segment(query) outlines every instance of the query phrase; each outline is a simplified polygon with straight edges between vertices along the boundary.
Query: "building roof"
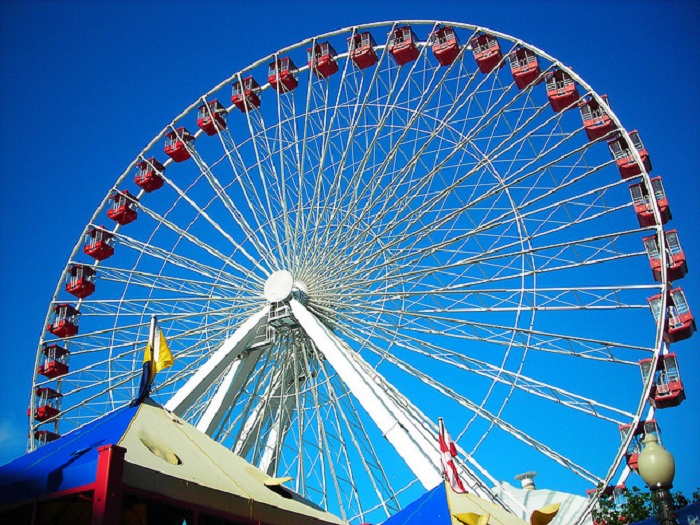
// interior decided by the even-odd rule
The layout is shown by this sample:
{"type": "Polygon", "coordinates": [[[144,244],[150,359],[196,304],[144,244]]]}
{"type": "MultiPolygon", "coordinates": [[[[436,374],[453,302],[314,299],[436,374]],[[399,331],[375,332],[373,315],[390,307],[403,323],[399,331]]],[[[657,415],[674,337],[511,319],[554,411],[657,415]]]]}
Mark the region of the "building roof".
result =
{"type": "Polygon", "coordinates": [[[95,481],[99,446],[114,444],[126,449],[123,479],[125,487],[159,495],[186,505],[193,505],[229,515],[270,524],[343,524],[341,519],[320,509],[297,494],[280,486],[279,482],[245,461],[183,420],[149,401],[135,407],[125,407],[92,422],[0,468],[0,508],[16,506],[36,498],[58,496],[67,491],[90,490],[95,481]]]}

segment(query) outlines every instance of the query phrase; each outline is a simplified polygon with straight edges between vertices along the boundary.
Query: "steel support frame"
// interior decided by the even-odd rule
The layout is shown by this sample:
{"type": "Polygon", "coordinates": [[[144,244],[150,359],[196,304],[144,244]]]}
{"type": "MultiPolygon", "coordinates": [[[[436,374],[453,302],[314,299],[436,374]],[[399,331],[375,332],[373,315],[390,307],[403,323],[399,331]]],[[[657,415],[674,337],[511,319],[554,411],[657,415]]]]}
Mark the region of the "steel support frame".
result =
{"type": "Polygon", "coordinates": [[[228,367],[230,368],[224,380],[230,380],[230,390],[219,389],[212,399],[206,411],[207,419],[202,425],[208,429],[208,433],[213,431],[213,422],[220,419],[227,407],[224,402],[237,393],[233,389],[234,385],[242,382],[245,378],[244,373],[249,372],[254,367],[256,356],[260,356],[260,351],[252,351],[243,359],[244,353],[253,339],[259,327],[266,323],[270,305],[266,306],[246,320],[228,337],[220,347],[172,397],[163,408],[181,416],[223,375],[228,367]]]}

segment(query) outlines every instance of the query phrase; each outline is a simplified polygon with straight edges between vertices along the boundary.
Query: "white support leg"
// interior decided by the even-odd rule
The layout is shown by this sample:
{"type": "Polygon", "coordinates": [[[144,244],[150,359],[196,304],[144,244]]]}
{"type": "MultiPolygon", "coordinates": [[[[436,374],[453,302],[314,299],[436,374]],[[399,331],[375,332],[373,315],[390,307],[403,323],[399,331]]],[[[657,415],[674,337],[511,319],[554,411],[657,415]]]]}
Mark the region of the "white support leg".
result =
{"type": "Polygon", "coordinates": [[[281,369],[275,376],[268,387],[271,394],[263,394],[263,400],[252,411],[245,423],[240,437],[233,450],[237,454],[243,457],[247,456],[251,449],[259,440],[261,430],[269,420],[270,427],[258,468],[273,476],[277,462],[276,454],[279,449],[279,443],[283,442],[288,431],[293,412],[296,408],[296,398],[293,394],[294,388],[293,383],[285,389],[283,395],[282,382],[286,375],[281,369]]]}
{"type": "MultiPolygon", "coordinates": [[[[297,320],[350,390],[426,489],[432,488],[443,480],[443,472],[437,435],[428,418],[380,374],[369,365],[341,339],[334,334],[300,303],[292,299],[290,305],[297,320]]],[[[485,499],[493,500],[493,496],[486,484],[471,471],[460,464],[458,468],[462,479],[469,491],[485,499]]],[[[507,502],[499,498],[497,502],[508,510],[522,506],[515,502],[507,502]]],[[[460,453],[473,467],[483,473],[483,469],[460,449],[460,453]]]]}
{"type": "Polygon", "coordinates": [[[438,441],[435,436],[428,438],[413,415],[421,413],[406,399],[401,399],[401,407],[393,396],[389,396],[377,384],[378,373],[373,372],[374,378],[367,373],[369,366],[360,366],[359,356],[349,354],[347,346],[339,339],[298,301],[291,299],[290,303],[293,314],[306,333],[373,420],[385,437],[394,447],[426,489],[431,489],[443,480],[438,441]]]}
{"type": "Polygon", "coordinates": [[[259,437],[260,430],[271,414],[276,414],[278,409],[281,398],[283,372],[279,370],[268,386],[268,392],[264,393],[260,402],[255,406],[245,422],[240,436],[233,449],[234,453],[243,457],[246,457],[259,437]]]}
{"type": "Polygon", "coordinates": [[[292,415],[296,407],[296,396],[288,393],[284,398],[276,413],[277,416],[272,423],[265,446],[263,454],[258,466],[262,470],[272,477],[275,473],[277,468],[277,456],[280,445],[284,440],[289,429],[292,415]]]}
{"type": "Polygon", "coordinates": [[[211,436],[220,423],[229,407],[234,403],[240,391],[258,362],[262,353],[262,349],[254,349],[256,350],[246,351],[231,364],[229,369],[219,386],[214,396],[210,400],[206,409],[196,426],[197,429],[211,436]]]}
{"type": "Polygon", "coordinates": [[[253,315],[238,327],[235,331],[210,358],[207,362],[200,366],[196,373],[173,396],[165,405],[166,409],[180,415],[203,395],[221,375],[245,350],[253,338],[258,328],[267,321],[269,306],[266,305],[262,310],[253,315]]]}

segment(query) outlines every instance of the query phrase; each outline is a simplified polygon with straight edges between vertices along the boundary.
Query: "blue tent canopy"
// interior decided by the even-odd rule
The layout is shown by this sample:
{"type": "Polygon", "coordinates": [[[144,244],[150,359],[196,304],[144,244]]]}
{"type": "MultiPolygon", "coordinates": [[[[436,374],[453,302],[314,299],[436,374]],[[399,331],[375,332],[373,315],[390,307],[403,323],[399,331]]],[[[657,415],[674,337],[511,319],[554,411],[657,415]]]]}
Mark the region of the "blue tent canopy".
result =
{"type": "Polygon", "coordinates": [[[119,443],[139,407],[125,407],[91,422],[85,426],[67,434],[60,439],[47,444],[0,467],[0,506],[33,499],[48,494],[53,494],[86,486],[95,482],[98,454],[97,450],[100,446],[119,443]]]}
{"type": "Polygon", "coordinates": [[[451,525],[451,518],[448,506],[445,485],[446,484],[442,483],[433,489],[427,492],[418,499],[384,522],[383,525],[423,525],[427,524],[436,525],[451,525]]]}

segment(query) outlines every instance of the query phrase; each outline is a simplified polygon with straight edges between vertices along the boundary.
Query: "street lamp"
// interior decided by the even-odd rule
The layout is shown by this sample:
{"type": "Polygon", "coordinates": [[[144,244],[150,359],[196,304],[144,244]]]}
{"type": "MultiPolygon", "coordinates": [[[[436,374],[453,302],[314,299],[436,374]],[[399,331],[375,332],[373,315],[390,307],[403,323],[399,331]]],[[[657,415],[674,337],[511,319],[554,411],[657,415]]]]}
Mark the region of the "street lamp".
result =
{"type": "Polygon", "coordinates": [[[670,491],[675,473],[675,464],[673,456],[658,442],[656,436],[648,433],[643,440],[644,448],[638,458],[638,467],[641,477],[651,490],[653,502],[656,508],[657,518],[660,525],[678,525],[673,501],[670,491]]]}

